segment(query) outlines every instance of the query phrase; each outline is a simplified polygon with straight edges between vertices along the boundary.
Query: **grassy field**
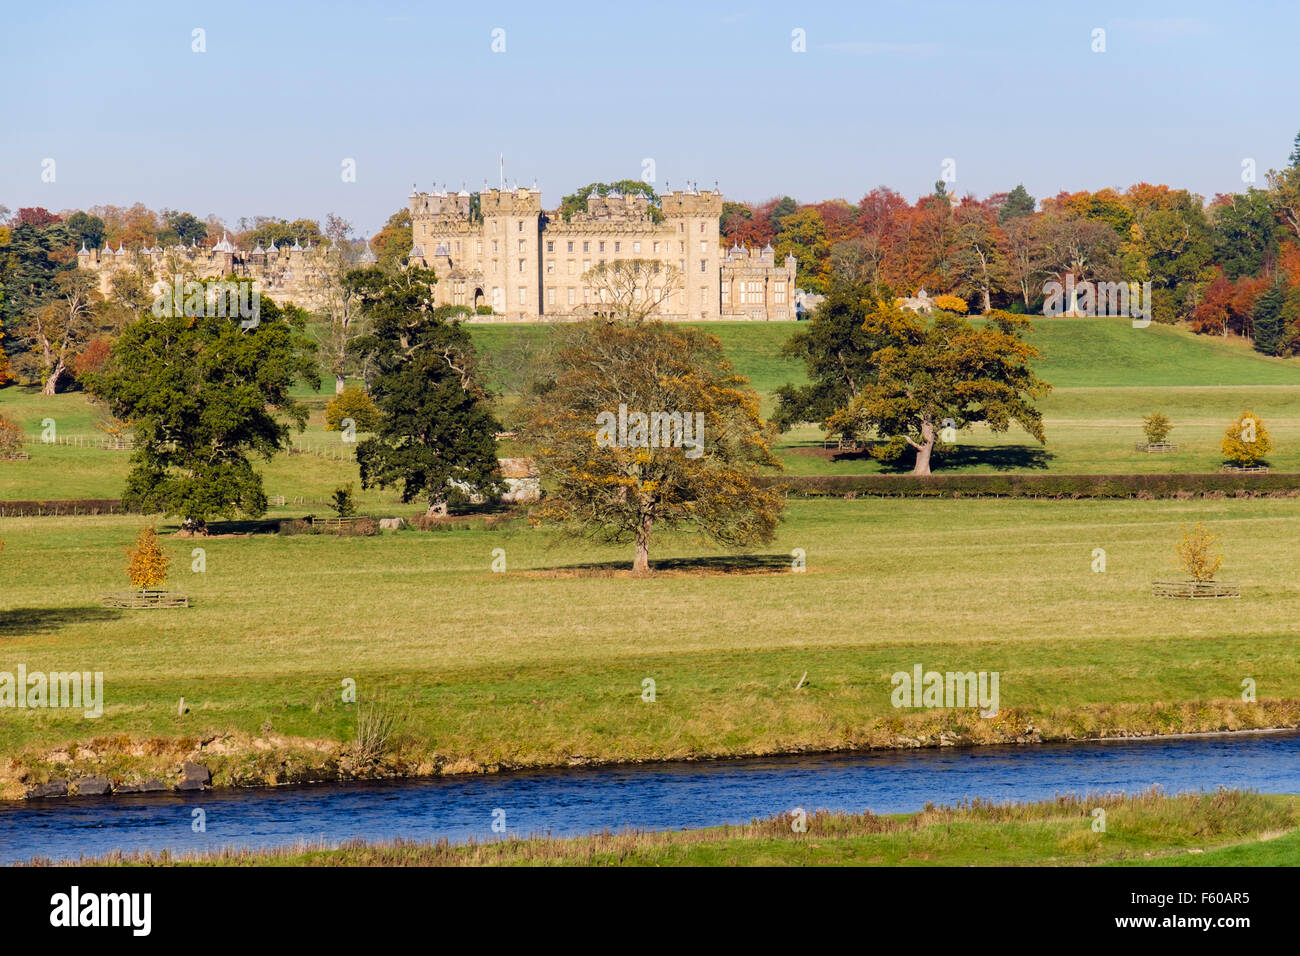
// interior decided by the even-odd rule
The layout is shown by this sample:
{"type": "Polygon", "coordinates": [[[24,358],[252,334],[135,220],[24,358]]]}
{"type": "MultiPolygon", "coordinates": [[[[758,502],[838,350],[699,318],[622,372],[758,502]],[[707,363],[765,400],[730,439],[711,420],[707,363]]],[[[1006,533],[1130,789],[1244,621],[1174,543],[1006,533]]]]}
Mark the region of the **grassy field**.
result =
{"type": "MultiPolygon", "coordinates": [[[[1300,596],[1300,499],[1081,502],[875,500],[792,501],[777,541],[736,573],[707,573],[726,561],[688,538],[663,538],[651,556],[662,572],[649,580],[623,576],[631,549],[576,545],[521,523],[496,530],[408,531],[372,538],[250,536],[163,539],[173,559],[173,584],[194,598],[189,609],[124,611],[100,609],[99,594],[126,586],[123,553],[141,523],[140,517],[4,519],[0,595],[0,670],[103,671],[108,702],[98,721],[67,710],[0,712],[0,750],[45,776],[68,769],[141,774],[178,756],[138,742],[160,737],[185,750],[220,737],[212,762],[218,782],[280,782],[336,765],[356,733],[357,707],[340,701],[341,681],[355,679],[363,702],[385,697],[401,722],[391,757],[406,773],[934,743],[944,734],[970,742],[1300,725],[1300,665],[1294,609],[1300,596]],[[890,674],[919,664],[930,670],[999,671],[1001,714],[985,721],[970,711],[911,711],[890,706],[890,674]],[[1223,578],[1243,584],[1241,601],[1162,602],[1148,596],[1151,580],[1176,576],[1172,549],[1181,528],[1199,519],[1223,535],[1223,578]],[[278,759],[244,765],[258,738],[268,751],[296,750],[289,770],[278,759]],[[1241,703],[1240,686],[1247,676],[1258,683],[1259,704],[1241,703]],[[789,555],[797,547],[807,552],[807,572],[792,574],[789,555]],[[206,572],[190,571],[192,547],[206,551],[206,572]],[[91,737],[101,742],[71,755],[56,751],[91,737]],[[1105,573],[1091,571],[1095,547],[1108,553],[1105,573]],[[657,682],[656,703],[640,700],[646,677],[657,682]],[[490,570],[495,547],[506,552],[506,573],[490,570]]],[[[0,787],[17,788],[19,768],[0,766],[0,787]]]]}
{"type": "Polygon", "coordinates": [[[270,851],[235,851],[199,856],[117,856],[86,861],[95,865],[300,866],[870,866],[1300,866],[1300,798],[1223,791],[1214,794],[1167,796],[1155,792],[1125,797],[1068,798],[1028,805],[983,805],[930,809],[914,814],[889,816],[818,813],[809,816],[807,833],[794,833],[789,818],[778,817],[745,825],[651,833],[635,832],[566,839],[515,839],[465,845],[417,843],[350,844],[335,848],[304,847],[270,851]],[[1106,832],[1092,830],[1093,808],[1106,809],[1106,832]]]}
{"type": "MultiPolygon", "coordinates": [[[[1038,319],[1032,339],[1044,354],[1037,369],[1056,389],[1041,401],[1049,442],[1043,447],[1015,428],[998,436],[979,426],[961,435],[956,449],[936,457],[937,470],[980,473],[1041,470],[1064,473],[1208,472],[1222,464],[1220,441],[1228,424],[1243,410],[1252,409],[1267,425],[1276,446],[1268,461],[1276,471],[1300,472],[1300,362],[1262,357],[1240,342],[1229,342],[1160,325],[1136,330],[1123,319],[1038,319]],[[1141,418],[1151,411],[1162,411],[1174,421],[1175,454],[1134,452],[1133,444],[1142,439],[1141,418]]],[[[394,490],[362,492],[351,448],[337,432],[324,431],[323,408],[333,391],[327,381],[319,392],[300,387],[295,394],[313,410],[307,432],[294,434],[294,444],[317,453],[309,461],[281,456],[261,465],[268,495],[283,495],[290,504],[276,514],[319,510],[335,486],[355,481],[362,509],[390,509],[398,499],[394,490]]],[[[0,499],[118,497],[130,453],[54,444],[30,444],[31,461],[0,464],[0,499]]],[[[796,326],[788,323],[710,323],[705,326],[720,338],[736,366],[764,396],[764,408],[771,413],[773,389],[786,382],[805,382],[802,365],[777,354],[796,326]]],[[[41,435],[43,419],[53,418],[60,436],[98,437],[96,409],[79,392],[44,398],[31,389],[0,389],[0,413],[17,421],[33,436],[41,435]]],[[[858,474],[892,470],[864,455],[838,455],[822,448],[822,430],[804,425],[784,435],[776,452],[789,474],[858,474]]],[[[552,330],[542,325],[475,325],[471,330],[498,387],[508,390],[513,380],[505,371],[552,330]]],[[[911,469],[910,455],[898,467],[911,469]]]]}

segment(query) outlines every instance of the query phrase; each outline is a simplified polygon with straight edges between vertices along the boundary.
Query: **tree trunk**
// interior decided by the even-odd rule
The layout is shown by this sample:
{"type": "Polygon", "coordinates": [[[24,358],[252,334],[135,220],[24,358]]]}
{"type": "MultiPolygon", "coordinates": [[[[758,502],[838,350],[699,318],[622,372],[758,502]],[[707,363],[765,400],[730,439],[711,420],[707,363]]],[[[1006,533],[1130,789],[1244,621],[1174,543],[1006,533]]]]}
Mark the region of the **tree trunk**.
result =
{"type": "Polygon", "coordinates": [[[917,451],[916,459],[912,475],[931,475],[930,463],[931,455],[935,440],[935,432],[933,424],[926,419],[921,425],[922,440],[921,444],[913,443],[917,451]]]}
{"type": "Polygon", "coordinates": [[[991,300],[989,287],[986,283],[982,288],[983,304],[983,312],[987,315],[991,310],[991,300]]]}
{"type": "Polygon", "coordinates": [[[341,394],[345,388],[345,377],[342,375],[336,375],[335,390],[336,395],[341,394]]]}
{"type": "Polygon", "coordinates": [[[58,363],[54,368],[44,384],[42,390],[42,395],[47,396],[52,396],[56,394],[57,383],[62,374],[64,367],[62,363],[58,363]]]}
{"type": "Polygon", "coordinates": [[[634,574],[649,573],[648,556],[653,520],[649,514],[644,514],[636,531],[635,556],[632,570],[634,574]]]}

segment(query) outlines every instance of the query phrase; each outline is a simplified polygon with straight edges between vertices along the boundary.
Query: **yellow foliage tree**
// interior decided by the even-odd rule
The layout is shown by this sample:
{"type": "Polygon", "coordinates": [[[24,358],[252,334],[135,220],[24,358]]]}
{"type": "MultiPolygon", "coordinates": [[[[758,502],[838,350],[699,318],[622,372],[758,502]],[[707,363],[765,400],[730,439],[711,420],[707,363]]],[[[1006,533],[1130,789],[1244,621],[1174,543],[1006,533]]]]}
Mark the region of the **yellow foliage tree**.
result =
{"type": "Polygon", "coordinates": [[[962,315],[968,314],[969,309],[967,302],[961,297],[949,294],[942,294],[934,298],[933,303],[935,307],[941,310],[962,315]]]}
{"type": "Polygon", "coordinates": [[[141,530],[134,547],[126,550],[129,560],[127,572],[132,584],[143,591],[151,587],[158,587],[166,581],[169,559],[158,544],[157,533],[151,525],[141,530]]]}
{"type": "Polygon", "coordinates": [[[1176,549],[1180,566],[1198,582],[1211,581],[1223,562],[1222,555],[1213,553],[1212,549],[1219,537],[1210,533],[1203,523],[1198,522],[1192,530],[1184,529],[1182,539],[1176,549]]]}
{"type": "Polygon", "coordinates": [[[1261,420],[1252,411],[1244,411],[1226,430],[1222,443],[1223,454],[1227,460],[1243,467],[1250,467],[1259,462],[1272,448],[1271,439],[1261,420]]]}

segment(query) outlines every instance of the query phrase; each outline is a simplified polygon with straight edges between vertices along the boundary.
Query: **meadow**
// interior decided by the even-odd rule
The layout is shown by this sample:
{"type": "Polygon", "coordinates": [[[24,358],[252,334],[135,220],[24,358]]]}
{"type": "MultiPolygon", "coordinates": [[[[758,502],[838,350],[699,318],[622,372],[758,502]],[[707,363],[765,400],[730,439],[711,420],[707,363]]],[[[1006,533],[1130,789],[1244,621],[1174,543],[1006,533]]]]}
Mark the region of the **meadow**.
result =
{"type": "MultiPolygon", "coordinates": [[[[378,704],[392,717],[381,772],[415,773],[948,743],[971,743],[1300,725],[1300,655],[1295,654],[1300,590],[1300,498],[1141,500],[792,500],[775,542],[750,555],[723,554],[686,535],[657,535],[649,580],[626,576],[632,549],[574,541],[516,520],[501,527],[349,537],[244,533],[193,539],[176,536],[175,519],[136,516],[0,518],[0,669],[104,671],[108,702],[97,721],[61,709],[0,714],[0,796],[20,796],[26,784],[69,772],[102,772],[136,780],[201,749],[217,783],[271,783],[363,772],[348,755],[357,740],[358,708],[378,704]],[[1001,713],[988,721],[969,711],[913,711],[890,706],[890,675],[920,663],[927,669],[1001,672],[1001,713]],[[192,596],[191,608],[126,611],[99,607],[101,593],[126,587],[124,551],[144,522],[157,522],[172,560],[171,586],[192,596]],[[1182,530],[1200,520],[1222,535],[1223,579],[1242,584],[1241,600],[1183,602],[1152,599],[1151,581],[1178,577],[1173,550],[1182,530]],[[347,679],[356,681],[360,705],[341,700],[347,679]],[[1258,702],[1241,699],[1246,678],[1257,684],[1258,702]],[[206,570],[191,571],[194,548],[203,548],[206,570]],[[656,701],[641,699],[645,679],[655,681],[656,701]],[[505,550],[506,571],[491,570],[497,548],[505,550]],[[806,572],[792,570],[796,548],[806,554],[806,572]],[[1106,551],[1105,571],[1095,571],[1096,548],[1106,551]]],[[[1059,386],[1048,399],[1050,467],[1061,471],[1212,470],[1221,425],[1243,407],[1254,407],[1274,432],[1277,468],[1300,472],[1300,364],[1261,358],[1242,347],[1156,326],[1139,331],[1118,320],[1040,320],[1043,376],[1059,386]],[[1155,407],[1171,415],[1187,450],[1176,457],[1132,455],[1140,415],[1155,407]]],[[[36,443],[30,460],[0,464],[0,499],[118,497],[129,452],[36,443]]],[[[357,480],[356,463],[313,455],[278,456],[263,468],[268,493],[288,499],[271,517],[328,512],[322,501],[337,484],[357,480]]],[[[791,325],[713,325],[739,367],[765,391],[798,376],[775,352],[791,325]]],[[[78,392],[49,398],[13,387],[0,391],[0,409],[38,435],[42,418],[55,418],[61,435],[95,433],[96,412],[78,392]]],[[[415,514],[393,491],[358,489],[361,509],[377,516],[415,514]]],[[[301,391],[314,408],[311,430],[294,442],[346,449],[320,420],[327,394],[301,391]]],[[[490,358],[515,335],[539,336],[546,330],[480,326],[473,333],[490,358]]],[[[800,455],[792,433],[783,454],[793,465],[862,472],[876,466],[800,455]]],[[[989,439],[963,468],[999,470],[998,443],[989,439]]]]}

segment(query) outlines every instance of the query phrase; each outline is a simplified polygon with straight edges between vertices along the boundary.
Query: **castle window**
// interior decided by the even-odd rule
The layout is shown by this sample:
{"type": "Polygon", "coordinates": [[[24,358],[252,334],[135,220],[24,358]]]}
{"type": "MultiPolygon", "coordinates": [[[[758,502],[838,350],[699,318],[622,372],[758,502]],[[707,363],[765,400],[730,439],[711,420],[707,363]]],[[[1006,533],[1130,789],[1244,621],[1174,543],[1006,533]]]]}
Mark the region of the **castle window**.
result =
{"type": "Polygon", "coordinates": [[[775,282],[773,285],[773,293],[774,303],[779,304],[784,304],[786,300],[785,297],[785,282],[775,282]]]}
{"type": "Polygon", "coordinates": [[[641,242],[637,241],[633,243],[633,253],[638,255],[641,251],[641,242]]]}
{"type": "Polygon", "coordinates": [[[590,251],[589,246],[590,248],[590,241],[583,241],[583,247],[582,251],[585,253],[590,251]]]}
{"type": "Polygon", "coordinates": [[[500,270],[499,260],[495,259],[494,258],[492,266],[494,272],[499,272],[500,270]]]}
{"type": "Polygon", "coordinates": [[[567,262],[567,271],[570,276],[575,275],[575,270],[576,264],[574,259],[568,259],[567,262]]]}
{"type": "Polygon", "coordinates": [[[681,241],[679,244],[679,252],[685,252],[685,241],[681,241]]]}
{"type": "Polygon", "coordinates": [[[679,233],[685,232],[684,223],[679,223],[679,233]]]}
{"type": "Polygon", "coordinates": [[[525,251],[525,241],[521,239],[522,240],[518,240],[517,251],[521,253],[525,251]]]}
{"type": "Polygon", "coordinates": [[[621,250],[621,243],[615,240],[614,247],[614,252],[617,253],[621,250]]]}
{"type": "Polygon", "coordinates": [[[657,241],[653,243],[653,253],[658,256],[659,251],[659,247],[660,243],[657,241]]]}
{"type": "Polygon", "coordinates": [[[721,299],[724,304],[730,304],[730,281],[723,281],[721,284],[721,299]]]}
{"type": "Polygon", "coordinates": [[[547,274],[553,274],[555,270],[555,265],[554,260],[547,260],[546,266],[546,270],[547,274]]]}
{"type": "Polygon", "coordinates": [[[456,240],[455,245],[455,251],[458,257],[461,252],[461,242],[456,240]]]}
{"type": "Polygon", "coordinates": [[[708,248],[707,244],[707,240],[700,240],[700,254],[707,254],[708,248]]]}
{"type": "Polygon", "coordinates": [[[567,241],[567,252],[571,253],[574,252],[574,241],[567,241]]]}
{"type": "Polygon", "coordinates": [[[522,273],[525,271],[525,267],[526,259],[518,259],[518,271],[522,273]]]}
{"type": "Polygon", "coordinates": [[[706,259],[702,259],[700,262],[700,270],[703,274],[703,272],[707,272],[707,268],[708,264],[706,259]]]}
{"type": "Polygon", "coordinates": [[[527,288],[522,286],[518,288],[518,302],[521,306],[526,304],[527,288]]]}
{"type": "Polygon", "coordinates": [[[554,253],[554,241],[547,241],[547,253],[554,253]]]}
{"type": "Polygon", "coordinates": [[[481,240],[476,242],[476,255],[481,257],[483,253],[483,244],[481,240]]]}
{"type": "Polygon", "coordinates": [[[605,252],[605,242],[600,240],[599,245],[599,252],[605,252]]]}
{"type": "Polygon", "coordinates": [[[523,232],[524,224],[522,220],[517,223],[517,232],[523,232]]]}
{"type": "Polygon", "coordinates": [[[495,255],[499,250],[499,246],[497,240],[493,240],[492,245],[492,250],[495,255]]]}
{"type": "Polygon", "coordinates": [[[567,304],[571,306],[575,304],[575,289],[571,286],[567,291],[567,304]]]}
{"type": "Polygon", "coordinates": [[[679,271],[684,272],[685,270],[685,260],[679,260],[679,271]]]}
{"type": "Polygon", "coordinates": [[[548,288],[547,293],[547,305],[552,307],[555,303],[555,288],[548,288]]]}
{"type": "Polygon", "coordinates": [[[583,259],[583,273],[590,272],[591,264],[589,259],[583,259]]]}

